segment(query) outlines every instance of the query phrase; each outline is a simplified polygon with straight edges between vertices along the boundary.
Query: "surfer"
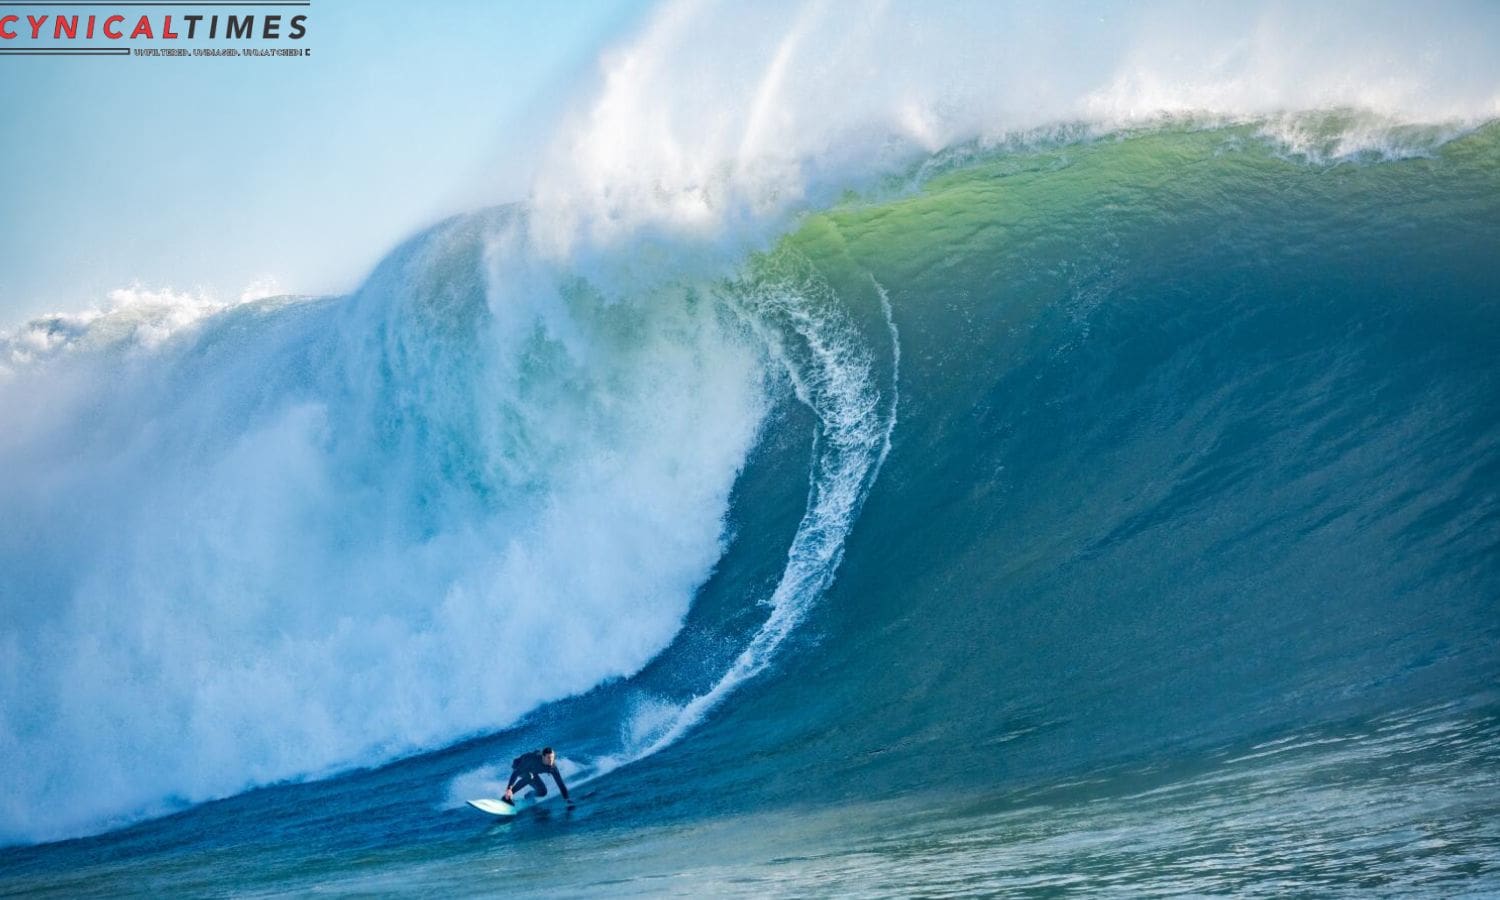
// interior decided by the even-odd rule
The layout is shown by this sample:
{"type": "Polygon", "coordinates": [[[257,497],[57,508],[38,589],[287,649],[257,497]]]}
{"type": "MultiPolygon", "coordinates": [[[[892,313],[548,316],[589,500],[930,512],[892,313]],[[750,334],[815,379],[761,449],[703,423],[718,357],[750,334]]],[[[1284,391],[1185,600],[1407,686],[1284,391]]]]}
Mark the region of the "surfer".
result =
{"type": "Polygon", "coordinates": [[[503,799],[508,803],[514,803],[513,794],[529,786],[533,788],[536,798],[544,798],[549,791],[539,776],[549,774],[555,782],[564,800],[571,804],[568,789],[556,765],[556,756],[553,748],[548,747],[538,751],[531,751],[523,754],[513,760],[511,773],[503,799]]]}

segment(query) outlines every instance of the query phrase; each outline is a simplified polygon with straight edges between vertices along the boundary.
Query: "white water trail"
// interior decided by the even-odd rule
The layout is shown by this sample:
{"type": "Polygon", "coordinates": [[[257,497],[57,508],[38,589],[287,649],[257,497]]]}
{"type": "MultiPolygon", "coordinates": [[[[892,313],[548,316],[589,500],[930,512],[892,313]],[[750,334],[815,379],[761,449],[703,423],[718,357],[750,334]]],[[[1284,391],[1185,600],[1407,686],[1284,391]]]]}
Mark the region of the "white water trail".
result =
{"type": "Polygon", "coordinates": [[[777,651],[835,579],[850,530],[891,449],[898,418],[900,363],[899,335],[887,291],[871,276],[890,341],[891,375],[887,396],[877,387],[874,359],[832,289],[804,266],[792,264],[793,271],[759,285],[741,302],[746,316],[790,382],[798,401],[812,411],[818,420],[807,508],[792,541],[784,570],[766,605],[772,611],[737,657],[709,688],[681,704],[655,703],[643,741],[634,742],[619,753],[597,759],[583,783],[659,752],[679,740],[740,686],[766,670],[777,651]],[[798,343],[797,349],[788,346],[788,336],[798,343]]]}

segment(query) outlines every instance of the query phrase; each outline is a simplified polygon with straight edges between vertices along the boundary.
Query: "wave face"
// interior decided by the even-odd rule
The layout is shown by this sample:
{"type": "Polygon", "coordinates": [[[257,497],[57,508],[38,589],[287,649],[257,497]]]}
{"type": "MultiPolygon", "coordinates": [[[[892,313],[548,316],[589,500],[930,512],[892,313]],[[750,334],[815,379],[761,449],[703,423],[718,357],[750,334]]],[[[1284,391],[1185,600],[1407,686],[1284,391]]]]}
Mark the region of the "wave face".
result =
{"type": "MultiPolygon", "coordinates": [[[[974,892],[1070,884],[1080,866],[1130,872],[1117,888],[1234,892],[1279,862],[1276,847],[1308,847],[1292,886],[1417,888],[1496,860],[1494,782],[1475,777],[1499,757],[1500,595],[1500,144],[1491,7],[1447,9],[1414,28],[1339,34],[1343,19],[1278,8],[1183,30],[1169,7],[1069,33],[1065,20],[994,16],[913,38],[895,7],[850,34],[836,7],[812,4],[786,23],[752,13],[669,5],[607,63],[603,87],[566,128],[528,203],[446,221],[394,251],[352,297],[215,305],[191,298],[131,295],[105,313],[38,320],[0,342],[0,754],[7,783],[0,838],[23,843],[83,834],[189,806],[185,813],[81,844],[10,857],[34,888],[88,860],[101,893],[132,882],[131,865],[181,847],[250,854],[267,889],[292,890],[347,876],[355,889],[471,890],[503,850],[462,837],[461,799],[494,786],[494,761],[544,741],[562,746],[572,775],[607,801],[652,796],[627,826],[652,851],[620,858],[609,817],[578,819],[577,845],[626,871],[694,869],[702,893],[734,884],[733,854],[782,861],[747,875],[768,889],[817,894],[844,876],[876,893],[923,871],[974,892]],[[735,832],[733,823],[771,802],[808,812],[782,844],[735,832]],[[1392,797],[1397,784],[1421,784],[1451,833],[1392,797]],[[1478,21],[1442,60],[1411,48],[1467,19],[1478,21]],[[1100,52],[1058,77],[1052,49],[1078,38],[1100,52]],[[1256,822],[1232,847],[1170,837],[1228,830],[1256,822]],[[712,820],[717,843],[680,842],[682,822],[712,820]],[[985,866],[1002,856],[1037,880],[1008,883],[985,866]],[[825,845],[838,851],[788,873],[787,854],[825,845]],[[961,839],[966,858],[936,861],[922,848],[961,839]],[[867,92],[850,91],[882,59],[894,70],[867,92]],[[1371,827],[1395,848],[1373,860],[1362,848],[1371,827]],[[1394,56],[1411,62],[1383,78],[1366,67],[1394,56]],[[938,825],[894,814],[916,799],[938,825]],[[1305,816],[1277,813],[1307,795],[1320,800],[1305,816]],[[1483,75],[1444,90],[1464,60],[1483,75]],[[726,31],[745,52],[725,64],[726,31]],[[1036,96],[991,89],[1036,82],[1036,96]]],[[[597,893],[602,886],[561,872],[517,888],[597,893]]]]}
{"type": "Polygon", "coordinates": [[[841,292],[875,279],[887,291],[901,335],[901,421],[885,471],[870,497],[818,626],[828,635],[760,709],[814,707],[798,727],[834,771],[826,784],[897,788],[914,758],[928,787],[1078,770],[1229,742],[1267,731],[1400,708],[1488,701],[1500,669],[1500,365],[1500,268],[1500,130],[1492,125],[1415,160],[1317,165],[1295,157],[1254,125],[1206,130],[1154,130],[1098,141],[966,157],[905,199],[849,206],[812,218],[789,240],[841,292]],[[843,716],[839,709],[881,710],[880,715],[843,716]]]}

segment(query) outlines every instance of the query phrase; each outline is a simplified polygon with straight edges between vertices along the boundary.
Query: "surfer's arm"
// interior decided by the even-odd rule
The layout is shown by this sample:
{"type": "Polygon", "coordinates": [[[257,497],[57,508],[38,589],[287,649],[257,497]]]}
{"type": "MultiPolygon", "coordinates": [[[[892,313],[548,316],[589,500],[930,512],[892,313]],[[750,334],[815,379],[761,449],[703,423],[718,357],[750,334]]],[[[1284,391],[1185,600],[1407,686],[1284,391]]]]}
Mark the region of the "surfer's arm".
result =
{"type": "Polygon", "coordinates": [[[556,783],[562,796],[565,801],[569,800],[569,791],[560,772],[556,766],[550,768],[549,773],[556,783]]]}

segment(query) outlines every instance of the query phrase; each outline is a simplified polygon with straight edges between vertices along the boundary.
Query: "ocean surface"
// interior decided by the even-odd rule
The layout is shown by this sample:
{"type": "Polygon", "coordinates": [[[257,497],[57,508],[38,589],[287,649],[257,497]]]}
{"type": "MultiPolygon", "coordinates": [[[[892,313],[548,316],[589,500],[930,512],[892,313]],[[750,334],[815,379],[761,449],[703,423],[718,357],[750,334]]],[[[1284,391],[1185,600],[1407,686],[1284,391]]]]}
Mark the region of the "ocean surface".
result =
{"type": "Polygon", "coordinates": [[[202,307],[151,296],[98,315],[39,318],[0,342],[0,589],[7,624],[0,634],[0,895],[746,895],[1494,895],[1500,892],[1500,126],[1388,128],[1381,143],[1344,147],[1359,112],[1308,113],[1289,142],[1284,124],[1166,119],[1142,127],[1078,129],[948,147],[804,209],[751,247],[646,241],[624,257],[538,258],[524,250],[543,225],[524,204],[461,215],[410,238],[352,295],[202,307]],[[501,823],[462,803],[498,791],[512,756],[545,743],[559,748],[578,806],[548,803],[501,823]]]}

